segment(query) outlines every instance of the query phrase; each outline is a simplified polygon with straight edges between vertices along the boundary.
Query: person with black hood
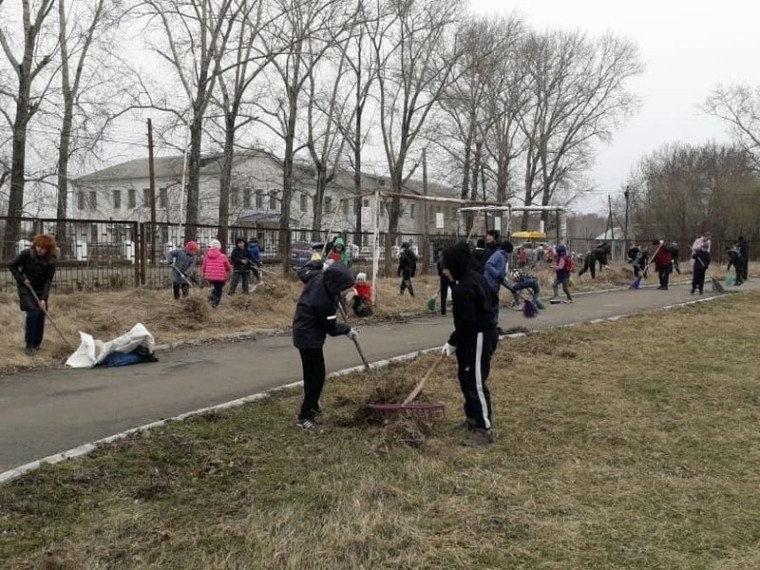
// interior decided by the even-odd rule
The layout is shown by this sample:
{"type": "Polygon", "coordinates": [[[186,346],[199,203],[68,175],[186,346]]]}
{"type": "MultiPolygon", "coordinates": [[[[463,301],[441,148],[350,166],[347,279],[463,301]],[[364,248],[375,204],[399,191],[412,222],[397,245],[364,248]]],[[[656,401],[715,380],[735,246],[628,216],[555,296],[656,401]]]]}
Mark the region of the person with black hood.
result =
{"type": "Polygon", "coordinates": [[[496,250],[499,246],[499,240],[500,236],[499,231],[495,230],[490,230],[486,233],[485,240],[485,259],[487,260],[496,250]]]}
{"type": "Polygon", "coordinates": [[[439,279],[441,310],[441,315],[445,317],[449,289],[450,291],[451,283],[448,277],[444,274],[443,259],[443,247],[439,247],[436,252],[436,268],[439,279]]]}
{"type": "Polygon", "coordinates": [[[471,433],[462,443],[467,446],[480,446],[493,443],[491,398],[487,385],[491,357],[498,343],[498,335],[494,320],[494,313],[498,298],[489,286],[483,274],[474,269],[469,246],[465,243],[459,243],[445,249],[443,253],[444,272],[453,283],[453,317],[455,329],[442,349],[442,354],[449,356],[456,353],[458,368],[458,378],[463,395],[466,424],[471,433]]]}
{"type": "Polygon", "coordinates": [[[472,254],[473,262],[475,267],[478,272],[483,273],[487,259],[487,256],[485,240],[482,238],[478,238],[476,242],[475,248],[472,254]]]}
{"type": "Polygon", "coordinates": [[[341,292],[354,287],[354,280],[347,266],[338,263],[317,274],[307,282],[297,304],[292,330],[293,345],[298,349],[302,363],[304,391],[304,397],[296,426],[307,431],[317,432],[321,431],[319,423],[320,408],[319,403],[326,376],[323,348],[327,333],[332,336],[346,335],[352,339],[359,335],[357,330],[337,321],[337,315],[341,292]]]}
{"type": "Polygon", "coordinates": [[[411,296],[414,297],[414,291],[411,278],[415,276],[417,259],[408,242],[403,242],[401,248],[398,270],[397,274],[403,278],[400,284],[400,294],[403,294],[404,290],[408,289],[411,296]]]}
{"type": "Polygon", "coordinates": [[[231,296],[235,293],[238,283],[242,282],[242,289],[244,294],[249,294],[249,284],[251,280],[251,273],[255,265],[255,260],[250,250],[244,237],[238,237],[235,242],[235,247],[230,256],[230,260],[233,266],[233,273],[229,293],[231,296]]]}

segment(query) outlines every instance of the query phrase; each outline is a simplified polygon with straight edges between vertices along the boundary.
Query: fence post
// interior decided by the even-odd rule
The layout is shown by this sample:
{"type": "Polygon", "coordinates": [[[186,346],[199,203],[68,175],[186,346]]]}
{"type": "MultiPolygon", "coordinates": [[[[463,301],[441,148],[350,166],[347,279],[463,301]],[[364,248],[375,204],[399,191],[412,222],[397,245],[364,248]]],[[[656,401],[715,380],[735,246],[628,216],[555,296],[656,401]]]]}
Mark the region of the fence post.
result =
{"type": "Polygon", "coordinates": [[[140,245],[139,249],[140,253],[140,267],[141,275],[140,277],[141,285],[146,286],[147,262],[147,248],[146,223],[142,222],[140,225],[140,245]]]}
{"type": "Polygon", "coordinates": [[[138,222],[132,222],[132,232],[131,232],[133,247],[134,280],[134,285],[137,289],[140,285],[139,240],[139,226],[138,222]]]}

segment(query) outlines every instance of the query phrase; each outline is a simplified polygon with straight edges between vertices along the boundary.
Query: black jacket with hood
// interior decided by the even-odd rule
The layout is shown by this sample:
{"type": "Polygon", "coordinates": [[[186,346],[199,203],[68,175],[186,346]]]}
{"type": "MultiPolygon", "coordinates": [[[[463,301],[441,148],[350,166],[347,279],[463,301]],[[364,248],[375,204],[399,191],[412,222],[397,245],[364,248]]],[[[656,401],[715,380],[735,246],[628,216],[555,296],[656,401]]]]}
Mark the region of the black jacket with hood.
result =
{"type": "Polygon", "coordinates": [[[473,342],[478,332],[486,331],[495,327],[494,317],[498,297],[490,288],[484,276],[474,269],[470,249],[466,243],[459,243],[444,250],[444,267],[450,271],[456,284],[453,288],[453,314],[455,330],[451,335],[448,342],[454,346],[473,342]]]}
{"type": "Polygon", "coordinates": [[[241,271],[250,270],[255,263],[255,259],[250,251],[244,238],[237,238],[235,244],[235,245],[230,254],[230,260],[235,271],[241,271]],[[242,242],[246,245],[242,248],[237,247],[238,242],[242,242]]]}
{"type": "Polygon", "coordinates": [[[298,301],[293,323],[293,345],[299,349],[317,349],[322,347],[327,334],[334,336],[347,334],[350,330],[349,326],[337,321],[337,311],[340,300],[339,293],[353,286],[354,280],[348,268],[342,264],[336,264],[317,274],[313,279],[309,280],[298,301]]]}

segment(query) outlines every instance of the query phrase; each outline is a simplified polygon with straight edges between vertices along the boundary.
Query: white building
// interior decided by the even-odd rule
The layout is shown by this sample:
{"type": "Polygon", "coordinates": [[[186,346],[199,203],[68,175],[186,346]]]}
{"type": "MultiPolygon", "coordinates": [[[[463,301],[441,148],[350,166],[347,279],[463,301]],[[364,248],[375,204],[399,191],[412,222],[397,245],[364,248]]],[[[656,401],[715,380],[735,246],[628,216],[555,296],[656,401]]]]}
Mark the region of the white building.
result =
{"type": "MultiPolygon", "coordinates": [[[[147,159],[135,159],[72,180],[73,189],[69,210],[75,219],[150,221],[150,186],[147,159]]],[[[248,151],[236,154],[233,164],[232,183],[229,206],[229,224],[263,228],[278,228],[282,194],[282,162],[267,151],[248,151]]],[[[181,191],[183,156],[155,157],[156,218],[159,223],[180,224],[184,221],[184,197],[181,191]]],[[[321,226],[325,231],[335,218],[334,230],[351,232],[355,230],[357,200],[362,200],[362,206],[373,206],[371,197],[356,198],[353,188],[353,172],[340,170],[326,190],[321,226]]],[[[216,227],[218,220],[221,154],[215,154],[202,157],[200,175],[199,223],[216,227]]],[[[291,204],[290,229],[311,229],[314,210],[315,179],[313,170],[306,164],[295,165],[295,191],[291,204]]],[[[428,229],[430,233],[453,233],[456,222],[456,205],[428,204],[428,229]],[[436,228],[436,213],[442,213],[446,222],[444,229],[436,228]]],[[[403,201],[399,229],[400,234],[422,234],[424,225],[423,202],[403,201]]],[[[383,178],[375,175],[363,175],[363,192],[386,189],[383,178]]],[[[430,195],[455,197],[455,190],[431,183],[429,190],[430,195]]],[[[421,183],[411,180],[403,192],[421,195],[421,183]]],[[[161,242],[177,242],[177,237],[169,234],[170,227],[162,226],[161,242]]],[[[381,208],[380,230],[384,232],[388,224],[387,208],[381,208]]],[[[364,223],[364,231],[371,231],[369,224],[364,223]]],[[[209,235],[216,234],[210,227],[209,235]]]]}

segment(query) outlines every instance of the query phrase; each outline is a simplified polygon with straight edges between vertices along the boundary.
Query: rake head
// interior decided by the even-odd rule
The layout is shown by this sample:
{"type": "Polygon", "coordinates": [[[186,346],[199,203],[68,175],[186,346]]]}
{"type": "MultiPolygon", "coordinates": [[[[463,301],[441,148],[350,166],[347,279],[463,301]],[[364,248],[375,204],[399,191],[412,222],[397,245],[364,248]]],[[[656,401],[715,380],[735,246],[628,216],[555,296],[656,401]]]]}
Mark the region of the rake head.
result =
{"type": "Polygon", "coordinates": [[[632,282],[629,288],[629,289],[633,289],[635,290],[639,289],[639,288],[641,281],[641,277],[638,277],[632,282]]]}
{"type": "Polygon", "coordinates": [[[538,308],[537,308],[536,304],[529,300],[525,300],[523,304],[523,315],[527,318],[532,318],[536,316],[538,312],[538,308]]]}
{"type": "Polygon", "coordinates": [[[405,405],[401,403],[372,403],[367,406],[372,417],[378,420],[388,419],[403,416],[411,416],[429,419],[440,419],[444,417],[445,413],[445,407],[443,403],[411,402],[405,405]]]}
{"type": "Polygon", "coordinates": [[[713,277],[711,280],[712,287],[713,291],[720,293],[726,292],[722,284],[717,279],[713,277]]]}

